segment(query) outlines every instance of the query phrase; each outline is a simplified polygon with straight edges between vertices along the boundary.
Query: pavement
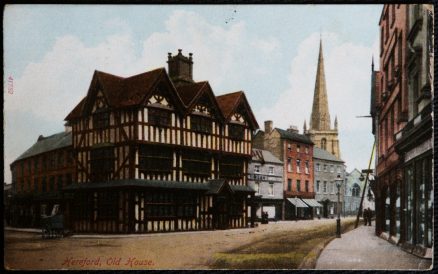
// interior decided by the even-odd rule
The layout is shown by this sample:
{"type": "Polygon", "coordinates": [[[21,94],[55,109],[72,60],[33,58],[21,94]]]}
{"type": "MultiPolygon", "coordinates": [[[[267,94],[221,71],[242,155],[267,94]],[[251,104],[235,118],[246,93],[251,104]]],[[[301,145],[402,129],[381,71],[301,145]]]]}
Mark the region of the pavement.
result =
{"type": "Polygon", "coordinates": [[[324,249],[317,260],[315,269],[326,269],[361,270],[417,270],[421,269],[425,270],[431,268],[432,260],[420,258],[404,251],[399,247],[385,240],[375,236],[375,226],[361,226],[356,229],[350,231],[342,235],[341,238],[336,238],[329,243],[324,249]]]}

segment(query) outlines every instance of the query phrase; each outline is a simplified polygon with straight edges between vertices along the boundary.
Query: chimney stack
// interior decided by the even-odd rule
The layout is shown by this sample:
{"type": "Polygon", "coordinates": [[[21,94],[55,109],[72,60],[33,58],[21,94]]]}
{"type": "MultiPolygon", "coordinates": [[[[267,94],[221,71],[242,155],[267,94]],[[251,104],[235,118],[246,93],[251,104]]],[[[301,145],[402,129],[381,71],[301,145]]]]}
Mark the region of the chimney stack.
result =
{"type": "Polygon", "coordinates": [[[273,122],[272,120],[268,120],[264,122],[265,128],[265,133],[270,133],[273,129],[273,122]]]}
{"type": "Polygon", "coordinates": [[[194,83],[193,76],[193,54],[189,52],[189,57],[184,56],[182,53],[182,49],[178,49],[178,54],[174,56],[169,51],[168,56],[168,71],[169,75],[173,82],[176,86],[185,84],[194,83]]]}
{"type": "Polygon", "coordinates": [[[287,130],[288,132],[295,133],[299,133],[299,131],[297,127],[297,126],[290,125],[290,126],[287,130]]]}

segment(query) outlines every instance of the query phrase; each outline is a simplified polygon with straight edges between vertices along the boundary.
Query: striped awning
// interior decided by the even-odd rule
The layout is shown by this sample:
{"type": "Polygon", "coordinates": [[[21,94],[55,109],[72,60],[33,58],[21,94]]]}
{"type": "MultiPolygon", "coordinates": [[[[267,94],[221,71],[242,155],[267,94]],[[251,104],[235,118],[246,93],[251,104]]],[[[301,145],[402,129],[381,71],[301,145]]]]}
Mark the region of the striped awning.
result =
{"type": "Polygon", "coordinates": [[[313,207],[321,207],[323,206],[314,199],[302,199],[308,206],[313,207]]]}
{"type": "Polygon", "coordinates": [[[309,207],[299,198],[287,198],[287,200],[295,206],[299,208],[304,208],[309,207]]]}

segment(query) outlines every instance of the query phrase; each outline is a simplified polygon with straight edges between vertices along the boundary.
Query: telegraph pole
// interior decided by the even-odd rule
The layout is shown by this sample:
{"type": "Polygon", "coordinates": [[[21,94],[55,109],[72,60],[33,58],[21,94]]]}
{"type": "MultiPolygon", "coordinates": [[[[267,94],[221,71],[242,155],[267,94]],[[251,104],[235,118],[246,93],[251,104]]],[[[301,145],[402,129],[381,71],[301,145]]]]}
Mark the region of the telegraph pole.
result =
{"type": "Polygon", "coordinates": [[[373,158],[376,142],[375,140],[373,146],[372,150],[371,155],[369,162],[368,169],[367,168],[365,183],[363,189],[361,200],[355,224],[355,228],[357,228],[359,223],[360,216],[362,211],[363,204],[363,200],[365,195],[365,192],[367,185],[369,175],[371,164],[373,158]]]}

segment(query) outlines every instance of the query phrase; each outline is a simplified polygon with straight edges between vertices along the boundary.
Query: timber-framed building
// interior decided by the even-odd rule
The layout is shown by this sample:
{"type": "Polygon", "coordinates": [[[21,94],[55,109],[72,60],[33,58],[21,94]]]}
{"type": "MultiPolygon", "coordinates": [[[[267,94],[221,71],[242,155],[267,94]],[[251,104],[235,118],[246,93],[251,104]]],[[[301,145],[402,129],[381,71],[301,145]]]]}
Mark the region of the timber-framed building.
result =
{"type": "Polygon", "coordinates": [[[168,56],[168,72],[161,68],[130,77],[124,78],[95,70],[87,95],[73,109],[65,119],[72,130],[72,144],[76,169],[76,182],[64,188],[65,213],[73,232],[100,233],[137,233],[217,229],[247,227],[250,221],[248,211],[254,192],[247,184],[248,162],[252,159],[251,134],[258,126],[245,95],[242,91],[216,96],[208,82],[194,82],[193,77],[193,62],[191,52],[187,58],[179,49],[178,54],[168,56]]]}

